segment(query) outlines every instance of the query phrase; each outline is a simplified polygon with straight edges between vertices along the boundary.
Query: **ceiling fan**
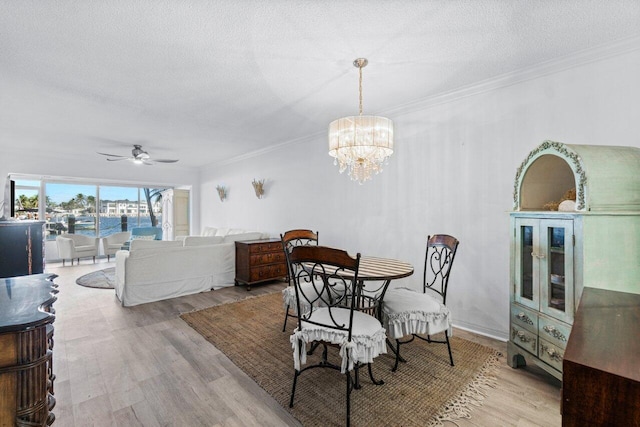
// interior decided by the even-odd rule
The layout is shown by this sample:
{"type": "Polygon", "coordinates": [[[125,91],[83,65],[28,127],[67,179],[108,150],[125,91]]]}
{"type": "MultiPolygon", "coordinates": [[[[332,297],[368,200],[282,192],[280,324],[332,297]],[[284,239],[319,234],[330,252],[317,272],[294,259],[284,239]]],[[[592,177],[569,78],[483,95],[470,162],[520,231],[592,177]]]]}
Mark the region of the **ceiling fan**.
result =
{"type": "Polygon", "coordinates": [[[137,164],[153,165],[155,163],[174,163],[179,161],[176,159],[152,159],[147,152],[143,150],[141,145],[135,144],[132,150],[132,156],[125,156],[98,152],[98,154],[108,156],[107,161],[114,161],[129,160],[137,164]]]}

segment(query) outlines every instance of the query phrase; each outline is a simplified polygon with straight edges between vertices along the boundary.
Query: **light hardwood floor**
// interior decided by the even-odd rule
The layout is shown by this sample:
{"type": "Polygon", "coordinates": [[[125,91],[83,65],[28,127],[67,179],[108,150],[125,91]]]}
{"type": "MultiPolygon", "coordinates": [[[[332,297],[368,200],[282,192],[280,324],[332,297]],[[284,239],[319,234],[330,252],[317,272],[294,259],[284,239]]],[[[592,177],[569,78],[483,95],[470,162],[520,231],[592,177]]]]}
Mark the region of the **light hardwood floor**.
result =
{"type": "MultiPolygon", "coordinates": [[[[56,426],[296,426],[300,425],[263,390],[234,365],[228,358],[183,322],[179,314],[248,297],[244,287],[235,287],[127,308],[121,307],[112,290],[86,288],[75,284],[75,278],[92,271],[116,265],[103,259],[93,264],[91,260],[81,260],[80,265],[73,266],[49,263],[45,271],[58,274],[59,293],[56,308],[54,360],[56,408],[56,426]]],[[[507,366],[504,356],[497,373],[497,387],[490,391],[482,406],[474,408],[470,419],[458,420],[458,426],[558,426],[562,423],[559,408],[561,383],[542,371],[532,368],[514,370],[507,366]]],[[[496,348],[506,355],[505,343],[456,329],[456,335],[496,348]]],[[[280,290],[285,284],[277,282],[251,288],[251,296],[280,290]]],[[[387,425],[393,425],[391,414],[387,425]]]]}

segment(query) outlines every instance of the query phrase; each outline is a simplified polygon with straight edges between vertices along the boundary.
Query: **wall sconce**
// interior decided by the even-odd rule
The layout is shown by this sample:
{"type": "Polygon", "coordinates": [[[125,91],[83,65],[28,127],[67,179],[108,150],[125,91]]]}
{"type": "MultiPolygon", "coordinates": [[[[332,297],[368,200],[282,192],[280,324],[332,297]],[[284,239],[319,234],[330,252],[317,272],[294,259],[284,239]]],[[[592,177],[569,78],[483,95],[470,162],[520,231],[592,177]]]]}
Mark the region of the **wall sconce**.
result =
{"type": "Polygon", "coordinates": [[[227,197],[227,189],[223,186],[217,186],[216,188],[220,199],[222,203],[227,197]]]}
{"type": "Polygon", "coordinates": [[[257,198],[260,199],[263,197],[264,193],[264,184],[265,180],[264,179],[256,181],[255,177],[252,182],[255,192],[257,198]]]}

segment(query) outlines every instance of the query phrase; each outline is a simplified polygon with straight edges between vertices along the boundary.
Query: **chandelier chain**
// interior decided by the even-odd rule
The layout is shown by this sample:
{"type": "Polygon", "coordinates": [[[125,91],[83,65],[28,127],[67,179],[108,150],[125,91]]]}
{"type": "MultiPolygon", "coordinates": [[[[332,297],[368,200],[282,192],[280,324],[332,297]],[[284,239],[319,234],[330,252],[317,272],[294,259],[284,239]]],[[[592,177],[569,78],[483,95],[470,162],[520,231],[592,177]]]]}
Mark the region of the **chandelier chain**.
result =
{"type": "Polygon", "coordinates": [[[362,116],[363,112],[363,98],[362,91],[363,93],[362,86],[362,66],[359,66],[359,115],[362,116]]]}

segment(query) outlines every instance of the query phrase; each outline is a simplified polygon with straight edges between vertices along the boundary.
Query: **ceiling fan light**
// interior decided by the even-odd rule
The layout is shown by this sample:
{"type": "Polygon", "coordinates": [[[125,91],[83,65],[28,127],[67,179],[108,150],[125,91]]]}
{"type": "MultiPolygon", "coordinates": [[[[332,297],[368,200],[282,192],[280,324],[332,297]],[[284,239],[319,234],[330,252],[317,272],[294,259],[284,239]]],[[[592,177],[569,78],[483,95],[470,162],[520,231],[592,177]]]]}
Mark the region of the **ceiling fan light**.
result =
{"type": "Polygon", "coordinates": [[[140,164],[153,165],[158,162],[163,163],[174,163],[179,161],[176,159],[152,159],[148,153],[142,149],[141,145],[134,144],[134,148],[132,151],[132,155],[131,157],[114,154],[104,153],[99,152],[97,153],[109,157],[105,160],[109,161],[113,161],[128,160],[135,164],[140,164]]]}

